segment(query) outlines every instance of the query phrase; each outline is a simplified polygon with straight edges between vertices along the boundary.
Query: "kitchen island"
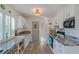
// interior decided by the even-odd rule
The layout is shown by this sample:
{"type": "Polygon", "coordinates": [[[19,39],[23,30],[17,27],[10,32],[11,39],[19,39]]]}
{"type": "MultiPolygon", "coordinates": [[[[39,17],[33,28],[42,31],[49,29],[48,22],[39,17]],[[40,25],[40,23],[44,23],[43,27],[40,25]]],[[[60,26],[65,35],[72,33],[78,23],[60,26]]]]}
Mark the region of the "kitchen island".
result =
{"type": "Polygon", "coordinates": [[[26,45],[26,41],[28,41],[27,43],[31,42],[30,41],[30,40],[29,38],[29,42],[28,39],[25,39],[31,34],[27,35],[28,36],[24,35],[14,36],[14,38],[8,40],[0,43],[0,54],[19,54],[23,53],[25,49],[27,44],[26,45]]]}

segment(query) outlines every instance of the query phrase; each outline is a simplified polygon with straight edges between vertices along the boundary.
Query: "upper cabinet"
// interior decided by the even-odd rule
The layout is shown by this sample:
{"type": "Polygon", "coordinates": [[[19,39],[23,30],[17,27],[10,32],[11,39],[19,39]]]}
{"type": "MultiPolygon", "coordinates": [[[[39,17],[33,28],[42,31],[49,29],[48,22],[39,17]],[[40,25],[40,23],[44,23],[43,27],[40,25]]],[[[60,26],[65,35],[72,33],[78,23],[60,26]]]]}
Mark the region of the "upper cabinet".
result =
{"type": "Polygon", "coordinates": [[[19,16],[18,16],[15,22],[16,26],[15,25],[16,29],[21,28],[26,28],[26,21],[23,17],[19,16]]]}
{"type": "Polygon", "coordinates": [[[59,28],[63,28],[63,22],[65,15],[63,9],[62,11],[59,15],[59,21],[58,19],[59,24],[59,28]]]}
{"type": "Polygon", "coordinates": [[[75,5],[75,9],[74,7],[75,11],[75,25],[76,29],[79,29],[79,5],[75,5]]]}
{"type": "Polygon", "coordinates": [[[66,15],[64,20],[66,20],[66,18],[75,17],[75,29],[79,29],[79,5],[70,5],[66,8],[65,9],[65,15],[66,15]]]}
{"type": "Polygon", "coordinates": [[[76,16],[75,15],[75,6],[74,5],[70,5],[66,7],[62,10],[61,11],[59,14],[59,19],[58,17],[59,21],[59,28],[63,28],[63,22],[68,18],[76,16]]]}
{"type": "Polygon", "coordinates": [[[71,5],[70,8],[70,17],[76,16],[75,15],[75,5],[71,5]]]}
{"type": "Polygon", "coordinates": [[[65,14],[64,12],[65,15],[65,18],[69,18],[75,16],[75,5],[70,5],[64,9],[65,14]]]}
{"type": "Polygon", "coordinates": [[[58,28],[63,28],[63,22],[67,19],[65,18],[69,18],[75,16],[75,5],[68,5],[68,6],[64,8],[60,11],[59,12],[54,18],[53,23],[53,25],[58,25],[60,27],[58,28]]]}
{"type": "Polygon", "coordinates": [[[22,19],[20,16],[18,16],[15,22],[16,26],[15,25],[16,29],[21,28],[23,28],[22,19]]]}
{"type": "Polygon", "coordinates": [[[65,8],[64,11],[65,19],[70,17],[70,7],[69,6],[65,8]]]}

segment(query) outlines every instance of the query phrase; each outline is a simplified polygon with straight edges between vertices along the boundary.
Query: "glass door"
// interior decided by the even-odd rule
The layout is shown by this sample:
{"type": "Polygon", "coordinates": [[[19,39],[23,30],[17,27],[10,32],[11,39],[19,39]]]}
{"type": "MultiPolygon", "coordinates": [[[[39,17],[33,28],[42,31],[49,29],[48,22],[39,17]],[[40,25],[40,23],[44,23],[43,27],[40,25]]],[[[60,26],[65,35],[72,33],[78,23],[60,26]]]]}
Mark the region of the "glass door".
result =
{"type": "Polygon", "coordinates": [[[5,16],[5,39],[6,39],[10,38],[10,34],[11,30],[10,31],[11,27],[11,25],[10,21],[11,23],[10,16],[6,15],[5,16]]]}
{"type": "Polygon", "coordinates": [[[0,13],[0,40],[3,40],[3,15],[4,14],[0,13]]]}

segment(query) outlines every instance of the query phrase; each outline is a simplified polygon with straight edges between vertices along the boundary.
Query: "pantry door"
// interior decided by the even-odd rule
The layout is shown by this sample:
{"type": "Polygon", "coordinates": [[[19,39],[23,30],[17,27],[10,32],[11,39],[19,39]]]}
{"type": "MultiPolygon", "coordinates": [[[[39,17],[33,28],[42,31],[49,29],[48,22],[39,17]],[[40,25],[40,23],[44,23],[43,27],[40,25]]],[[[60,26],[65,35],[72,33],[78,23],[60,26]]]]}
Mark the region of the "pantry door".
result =
{"type": "Polygon", "coordinates": [[[33,42],[38,43],[39,43],[39,22],[37,21],[33,21],[32,24],[32,38],[33,42]]]}

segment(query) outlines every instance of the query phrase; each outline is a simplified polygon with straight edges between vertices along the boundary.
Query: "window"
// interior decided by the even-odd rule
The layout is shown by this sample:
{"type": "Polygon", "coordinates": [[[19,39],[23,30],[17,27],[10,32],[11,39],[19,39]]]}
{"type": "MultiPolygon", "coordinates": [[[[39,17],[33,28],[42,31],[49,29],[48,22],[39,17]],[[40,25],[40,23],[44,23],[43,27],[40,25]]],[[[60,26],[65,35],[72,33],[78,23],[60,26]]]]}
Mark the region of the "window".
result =
{"type": "Polygon", "coordinates": [[[11,36],[14,36],[15,34],[15,24],[14,17],[11,17],[11,36]]]}
{"type": "Polygon", "coordinates": [[[10,38],[12,36],[14,36],[14,18],[11,16],[6,15],[5,18],[5,39],[10,38]]]}
{"type": "Polygon", "coordinates": [[[5,19],[5,37],[6,35],[5,39],[10,37],[10,26],[11,28],[10,21],[10,16],[7,16],[6,14],[5,19]]]}
{"type": "Polygon", "coordinates": [[[14,19],[15,21],[14,17],[10,16],[0,13],[0,40],[4,40],[3,39],[5,40],[9,38],[10,38],[10,37],[15,35],[15,26],[14,28],[15,24],[14,26],[15,22],[14,19]]]}
{"type": "Polygon", "coordinates": [[[4,14],[0,13],[0,40],[4,39],[3,38],[3,15],[4,14]]]}

